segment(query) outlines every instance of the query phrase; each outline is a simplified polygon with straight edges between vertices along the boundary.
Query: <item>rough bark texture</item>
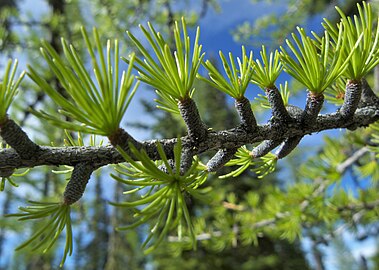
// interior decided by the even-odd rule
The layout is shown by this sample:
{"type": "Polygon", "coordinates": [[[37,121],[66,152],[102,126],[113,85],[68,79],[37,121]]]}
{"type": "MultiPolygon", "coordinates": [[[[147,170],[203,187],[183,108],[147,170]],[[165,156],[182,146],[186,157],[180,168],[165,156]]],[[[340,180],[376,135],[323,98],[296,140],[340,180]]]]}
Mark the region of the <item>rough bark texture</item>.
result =
{"type": "Polygon", "coordinates": [[[361,84],[362,82],[362,91],[361,102],[359,106],[359,107],[363,107],[371,105],[379,104],[379,99],[375,94],[366,80],[367,79],[362,79],[361,84]]]}
{"type": "Polygon", "coordinates": [[[187,127],[189,139],[190,137],[193,141],[198,142],[206,138],[207,132],[207,128],[203,122],[201,120],[197,107],[195,103],[192,99],[188,98],[187,99],[179,101],[178,104],[179,110],[182,117],[187,127]]]}
{"type": "Polygon", "coordinates": [[[321,94],[316,95],[310,92],[309,92],[307,96],[306,105],[301,120],[303,125],[308,126],[309,126],[313,125],[316,121],[318,115],[321,110],[324,100],[324,96],[325,95],[321,94]]]}
{"type": "Polygon", "coordinates": [[[281,142],[281,140],[265,140],[252,150],[252,154],[253,158],[258,158],[264,156],[270,152],[272,150],[278,146],[281,142]]]}
{"type": "Polygon", "coordinates": [[[39,150],[39,146],[30,140],[26,133],[11,119],[7,119],[0,127],[0,134],[3,139],[10,146],[17,151],[21,158],[26,159],[36,158],[36,154],[39,150]]]}
{"type": "Polygon", "coordinates": [[[353,117],[355,111],[358,107],[359,102],[361,98],[362,86],[362,85],[361,81],[358,81],[350,80],[347,82],[346,89],[344,98],[344,102],[340,110],[341,116],[344,118],[349,118],[353,117]]]}
{"type": "Polygon", "coordinates": [[[278,89],[274,86],[274,87],[265,89],[266,95],[271,107],[273,117],[278,118],[280,121],[285,122],[290,122],[291,118],[288,113],[283,102],[282,96],[281,95],[278,89]]]}
{"type": "Polygon", "coordinates": [[[236,148],[232,149],[221,149],[208,161],[207,165],[206,165],[209,172],[213,172],[217,171],[223,167],[230,159],[232,159],[237,150],[236,148]]]}
{"type": "Polygon", "coordinates": [[[87,184],[94,169],[90,163],[80,163],[75,166],[70,179],[67,185],[63,195],[65,204],[70,205],[76,202],[82,197],[85,190],[87,184]]]}
{"type": "Polygon", "coordinates": [[[180,171],[181,175],[184,175],[190,168],[193,162],[193,153],[192,149],[188,148],[183,148],[182,151],[181,156],[180,171]]]}
{"type": "Polygon", "coordinates": [[[276,154],[278,159],[281,159],[285,157],[293,151],[300,142],[302,138],[302,136],[293,136],[295,137],[291,137],[285,140],[283,144],[278,150],[276,154]]]}
{"type": "Polygon", "coordinates": [[[289,104],[285,106],[287,107],[286,108],[288,112],[291,117],[298,121],[302,119],[301,118],[304,112],[302,109],[296,106],[289,104]]]}
{"type": "Polygon", "coordinates": [[[141,148],[141,144],[136,140],[128,133],[123,129],[121,128],[119,128],[116,132],[108,137],[109,140],[113,146],[119,146],[125,151],[129,151],[129,143],[133,144],[137,149],[140,149],[141,148]]]}
{"type": "Polygon", "coordinates": [[[247,131],[249,132],[253,132],[255,131],[257,127],[257,123],[255,117],[251,108],[250,101],[245,97],[242,98],[238,100],[235,100],[235,106],[241,120],[241,127],[247,131]]]}
{"type": "MultiPolygon", "coordinates": [[[[379,120],[379,104],[374,106],[369,106],[358,109],[355,113],[352,119],[343,120],[338,112],[318,116],[314,124],[310,126],[304,126],[300,123],[284,124],[275,124],[269,123],[258,127],[256,133],[248,133],[238,128],[216,132],[212,131],[208,132],[207,138],[197,143],[193,150],[194,155],[204,153],[213,150],[238,148],[243,145],[257,143],[266,140],[271,140],[275,141],[279,144],[289,137],[307,135],[325,130],[334,129],[348,128],[352,130],[361,127],[365,127],[379,120]]],[[[75,166],[77,163],[86,162],[92,163],[94,167],[98,167],[123,162],[123,158],[114,147],[110,146],[94,147],[55,147],[41,146],[37,156],[30,158],[23,158],[13,149],[0,149],[0,169],[12,169],[50,165],[56,166],[63,165],[75,166]]],[[[173,158],[173,148],[178,139],[169,139],[153,140],[141,142],[141,147],[146,150],[150,158],[155,159],[160,159],[156,147],[157,140],[161,143],[168,158],[173,158]]],[[[181,138],[183,146],[190,148],[194,143],[187,135],[181,138]]]]}

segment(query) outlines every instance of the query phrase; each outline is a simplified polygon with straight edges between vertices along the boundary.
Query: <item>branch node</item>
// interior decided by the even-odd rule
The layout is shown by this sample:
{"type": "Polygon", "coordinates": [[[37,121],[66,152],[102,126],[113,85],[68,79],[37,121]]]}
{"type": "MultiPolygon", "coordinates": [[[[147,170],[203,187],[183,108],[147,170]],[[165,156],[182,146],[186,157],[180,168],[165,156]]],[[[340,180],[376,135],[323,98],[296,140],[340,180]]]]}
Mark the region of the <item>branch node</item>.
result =
{"type": "Polygon", "coordinates": [[[126,152],[129,153],[129,143],[132,143],[137,149],[141,149],[142,145],[141,143],[136,140],[127,132],[122,128],[119,128],[118,130],[108,137],[108,138],[110,142],[114,147],[119,146],[126,152]]]}
{"type": "Polygon", "coordinates": [[[14,174],[15,169],[11,168],[6,168],[4,169],[0,169],[0,177],[3,178],[7,178],[11,176],[12,176],[13,172],[14,174]]]}
{"type": "Polygon", "coordinates": [[[302,109],[296,106],[289,104],[285,106],[287,107],[286,108],[288,112],[288,113],[291,117],[297,121],[301,121],[302,116],[304,112],[302,109]]]}

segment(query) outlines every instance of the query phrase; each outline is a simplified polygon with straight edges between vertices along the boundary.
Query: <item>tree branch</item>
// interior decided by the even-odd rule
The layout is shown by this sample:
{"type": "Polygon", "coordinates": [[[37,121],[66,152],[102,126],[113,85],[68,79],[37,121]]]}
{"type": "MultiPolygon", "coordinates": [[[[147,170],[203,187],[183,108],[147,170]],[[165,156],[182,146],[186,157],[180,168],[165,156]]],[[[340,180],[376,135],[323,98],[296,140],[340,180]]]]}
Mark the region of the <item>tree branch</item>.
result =
{"type": "Polygon", "coordinates": [[[12,119],[6,118],[5,122],[0,124],[0,134],[7,144],[17,151],[21,158],[26,159],[30,159],[36,156],[36,153],[39,151],[40,147],[29,139],[28,135],[15,123],[12,119]]]}
{"type": "Polygon", "coordinates": [[[220,149],[208,162],[206,166],[208,171],[211,172],[215,172],[222,168],[226,163],[232,159],[237,150],[238,149],[235,148],[231,149],[220,149]]]}
{"type": "Polygon", "coordinates": [[[314,124],[321,109],[324,101],[324,95],[322,94],[316,95],[311,92],[309,92],[307,96],[306,105],[301,120],[304,125],[308,125],[309,126],[314,124]]]}
{"type": "Polygon", "coordinates": [[[359,149],[343,162],[336,167],[336,171],[341,174],[345,172],[347,168],[348,168],[351,166],[357,161],[365,154],[370,151],[369,150],[368,147],[364,147],[360,149],[359,149]]]}
{"type": "MultiPolygon", "coordinates": [[[[379,103],[375,106],[368,106],[357,110],[352,119],[342,120],[339,113],[333,113],[318,116],[314,125],[309,126],[293,123],[290,124],[282,123],[278,126],[270,123],[257,127],[256,133],[249,133],[237,128],[215,132],[210,130],[206,139],[195,143],[187,135],[181,138],[184,148],[193,149],[193,154],[196,155],[210,151],[225,149],[234,149],[247,144],[251,144],[261,142],[265,140],[282,141],[289,137],[296,136],[302,136],[318,132],[325,130],[347,128],[354,129],[361,127],[365,127],[379,120],[379,103]]],[[[13,169],[46,165],[58,166],[61,165],[67,165],[74,166],[79,163],[84,162],[90,162],[96,167],[123,162],[124,160],[114,147],[110,146],[94,147],[55,147],[41,146],[38,155],[34,155],[30,158],[21,157],[14,149],[4,149],[0,150],[0,170],[5,169],[13,169]]],[[[160,142],[168,158],[173,158],[173,148],[178,139],[169,139],[153,140],[141,142],[141,146],[147,153],[151,159],[156,160],[160,158],[155,143],[160,142]]],[[[128,154],[132,156],[131,152],[127,151],[128,154]]]]}
{"type": "Polygon", "coordinates": [[[247,131],[250,132],[254,132],[257,126],[257,123],[255,117],[251,108],[250,101],[245,97],[242,98],[238,100],[235,100],[235,106],[241,120],[241,127],[247,131]]]}
{"type": "Polygon", "coordinates": [[[193,141],[198,142],[205,139],[207,135],[207,129],[205,125],[202,121],[199,114],[196,104],[191,98],[187,98],[178,102],[178,105],[180,113],[182,117],[186,124],[189,136],[193,141]]]}
{"type": "Polygon", "coordinates": [[[355,111],[358,107],[359,102],[361,98],[362,89],[362,85],[361,81],[357,81],[349,80],[346,86],[346,90],[343,104],[340,110],[342,117],[347,118],[351,117],[353,116],[355,111]]]}
{"type": "Polygon", "coordinates": [[[83,195],[87,184],[89,180],[91,175],[95,168],[89,163],[80,163],[75,166],[70,179],[67,185],[63,195],[64,199],[64,204],[70,205],[78,201],[83,195]]]}
{"type": "Polygon", "coordinates": [[[374,105],[379,103],[379,99],[375,94],[366,80],[366,79],[363,78],[362,81],[362,92],[361,101],[363,106],[374,105]]]}
{"type": "Polygon", "coordinates": [[[265,89],[266,95],[271,107],[272,111],[272,115],[277,118],[281,121],[286,122],[290,122],[291,118],[286,109],[281,95],[277,87],[273,86],[272,88],[267,88],[265,89]]]}

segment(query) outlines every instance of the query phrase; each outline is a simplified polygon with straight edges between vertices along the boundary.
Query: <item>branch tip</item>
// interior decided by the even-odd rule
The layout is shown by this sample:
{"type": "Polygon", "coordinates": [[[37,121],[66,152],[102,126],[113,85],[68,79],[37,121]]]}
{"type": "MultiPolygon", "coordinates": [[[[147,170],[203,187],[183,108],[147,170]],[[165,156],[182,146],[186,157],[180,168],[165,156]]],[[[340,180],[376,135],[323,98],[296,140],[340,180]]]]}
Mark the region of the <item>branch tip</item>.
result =
{"type": "Polygon", "coordinates": [[[281,159],[285,157],[291,153],[297,146],[300,142],[303,137],[304,136],[295,136],[286,139],[281,147],[277,150],[275,154],[276,154],[278,159],[281,159]]]}

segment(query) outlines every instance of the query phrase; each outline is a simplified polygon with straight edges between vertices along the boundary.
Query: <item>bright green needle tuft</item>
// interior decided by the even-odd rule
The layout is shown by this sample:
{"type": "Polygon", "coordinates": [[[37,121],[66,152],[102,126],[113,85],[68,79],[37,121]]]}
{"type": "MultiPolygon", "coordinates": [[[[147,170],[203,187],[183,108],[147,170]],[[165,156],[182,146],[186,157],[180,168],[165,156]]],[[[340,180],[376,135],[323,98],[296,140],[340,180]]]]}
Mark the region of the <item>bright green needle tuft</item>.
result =
{"type": "Polygon", "coordinates": [[[2,82],[0,79],[0,124],[4,122],[6,118],[7,111],[9,108],[14,98],[17,93],[18,88],[25,74],[23,71],[16,81],[15,79],[18,63],[17,59],[16,61],[9,60],[6,66],[3,77],[2,78],[2,82]],[[13,67],[12,65],[13,62],[13,67]]]}
{"type": "Polygon", "coordinates": [[[185,173],[180,171],[182,146],[180,140],[176,145],[174,151],[174,156],[175,164],[170,164],[160,144],[156,145],[161,157],[161,162],[155,162],[150,159],[144,151],[138,151],[132,144],[130,146],[133,156],[137,158],[139,162],[134,161],[133,159],[120,149],[121,154],[130,165],[121,165],[116,168],[116,171],[123,176],[111,175],[116,181],[136,188],[126,192],[126,194],[134,193],[143,194],[140,199],[130,202],[111,203],[116,206],[135,208],[136,221],[133,224],[117,228],[121,230],[133,229],[150,221],[154,221],[148,236],[143,245],[146,249],[146,253],[153,251],[173,229],[177,228],[180,237],[183,229],[190,237],[192,244],[195,245],[195,236],[192,222],[184,197],[186,193],[195,197],[205,199],[209,188],[205,189],[198,189],[207,179],[207,173],[198,170],[198,162],[196,159],[185,173]]]}
{"type": "MultiPolygon", "coordinates": [[[[129,32],[127,32],[131,40],[144,58],[136,58],[134,66],[140,75],[139,79],[155,88],[159,92],[164,104],[168,103],[162,107],[171,108],[172,99],[181,100],[189,98],[193,90],[193,84],[204,55],[201,51],[203,46],[199,44],[200,31],[198,27],[197,29],[192,48],[191,47],[190,37],[188,36],[186,23],[183,17],[181,23],[181,29],[179,23],[175,21],[174,32],[174,51],[172,51],[170,43],[163,38],[161,34],[154,29],[153,25],[149,23],[147,29],[140,25],[140,28],[148,41],[154,54],[148,51],[136,37],[129,32]],[[167,103],[165,98],[167,96],[167,103]]],[[[129,56],[129,59],[123,58],[128,64],[132,60],[129,56]]]]}
{"type": "Polygon", "coordinates": [[[37,231],[26,241],[18,246],[16,250],[22,249],[26,247],[31,247],[32,250],[41,250],[45,253],[56,243],[63,230],[66,229],[66,236],[65,247],[62,259],[59,266],[62,267],[68,255],[72,255],[73,245],[73,238],[71,226],[70,207],[71,206],[60,203],[50,202],[43,202],[29,201],[30,206],[22,207],[19,208],[22,213],[4,215],[7,217],[18,217],[19,221],[42,219],[48,218],[46,223],[38,227],[37,231]]]}
{"type": "Polygon", "coordinates": [[[62,45],[65,59],[59,55],[57,53],[48,42],[43,42],[43,46],[41,52],[47,63],[70,98],[68,98],[60,93],[49,84],[33,67],[29,67],[29,75],[38,86],[49,95],[52,100],[61,108],[59,111],[61,115],[74,119],[77,122],[70,122],[56,115],[51,115],[42,111],[33,111],[34,114],[41,118],[45,119],[58,126],[66,129],[107,136],[114,134],[118,129],[122,119],[138,86],[138,81],[133,87],[134,79],[132,68],[135,58],[133,54],[130,59],[130,64],[127,70],[121,72],[119,69],[119,45],[116,39],[113,44],[109,40],[105,49],[101,43],[99,34],[95,28],[93,31],[93,41],[91,41],[85,29],[82,27],[82,34],[91,60],[93,73],[89,73],[86,69],[86,64],[79,55],[75,48],[62,39],[62,45]]]}

